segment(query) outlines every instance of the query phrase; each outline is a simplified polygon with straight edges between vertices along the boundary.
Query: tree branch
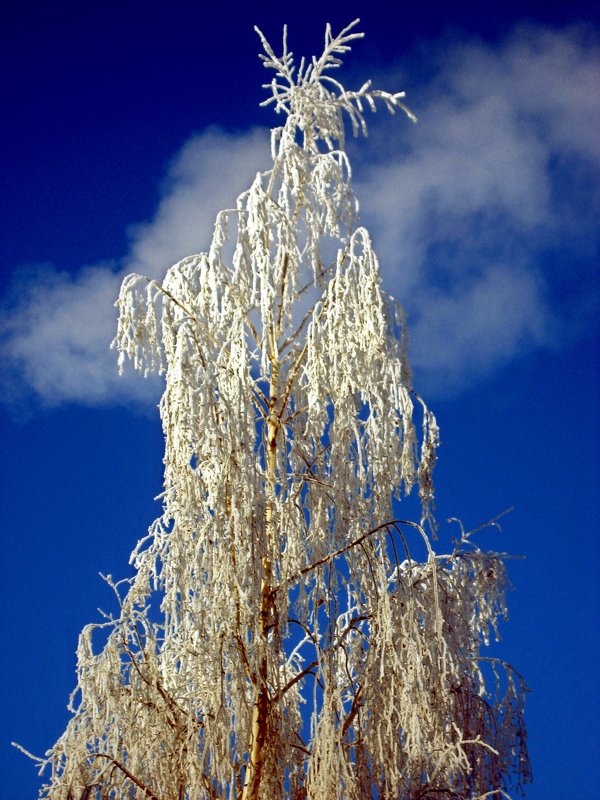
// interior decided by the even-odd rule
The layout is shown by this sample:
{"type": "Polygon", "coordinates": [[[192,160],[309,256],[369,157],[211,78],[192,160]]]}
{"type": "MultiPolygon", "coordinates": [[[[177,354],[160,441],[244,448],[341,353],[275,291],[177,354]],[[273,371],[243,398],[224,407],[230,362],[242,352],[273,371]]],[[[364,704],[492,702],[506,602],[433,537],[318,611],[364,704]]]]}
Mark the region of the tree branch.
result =
{"type": "Polygon", "coordinates": [[[146,786],[139,780],[120,762],[111,755],[103,753],[92,753],[89,758],[103,758],[108,760],[114,764],[128,779],[144,792],[145,795],[153,800],[161,800],[151,789],[146,786]]]}

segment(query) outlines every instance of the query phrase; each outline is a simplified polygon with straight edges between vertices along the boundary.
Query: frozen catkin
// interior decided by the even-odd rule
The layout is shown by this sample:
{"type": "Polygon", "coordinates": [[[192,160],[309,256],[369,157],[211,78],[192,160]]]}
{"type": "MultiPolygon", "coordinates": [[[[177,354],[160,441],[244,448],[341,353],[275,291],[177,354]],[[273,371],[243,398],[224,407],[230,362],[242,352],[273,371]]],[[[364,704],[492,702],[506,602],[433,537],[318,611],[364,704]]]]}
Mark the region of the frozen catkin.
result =
{"type": "Polygon", "coordinates": [[[348,92],[333,75],[358,34],[354,23],[335,37],[327,27],[323,54],[297,66],[285,40],[279,57],[261,34],[264,65],[274,72],[268,100],[283,122],[271,132],[273,164],[217,218],[210,249],[173,265],[161,284],[132,274],[122,284],[115,348],[140,371],[164,374],[165,388],[160,407],[165,439],[163,512],[131,554],[135,577],[117,584],[109,577],[118,610],[82,632],[77,652],[77,686],[71,700],[72,717],[62,737],[39,763],[49,776],[40,796],[49,800],[149,799],[154,800],[410,800],[503,798],[530,778],[523,715],[524,682],[509,665],[480,653],[505,613],[506,572],[500,555],[480,551],[463,531],[452,553],[436,556],[429,542],[433,527],[433,471],[438,434],[435,417],[411,386],[403,311],[382,289],[379,265],[368,230],[359,226],[343,127],[366,134],[365,111],[380,106],[409,115],[401,93],[391,94],[366,85],[348,92]],[[412,523],[395,519],[405,494],[419,493],[423,515],[412,523]],[[412,559],[416,540],[425,560],[412,559]]]}

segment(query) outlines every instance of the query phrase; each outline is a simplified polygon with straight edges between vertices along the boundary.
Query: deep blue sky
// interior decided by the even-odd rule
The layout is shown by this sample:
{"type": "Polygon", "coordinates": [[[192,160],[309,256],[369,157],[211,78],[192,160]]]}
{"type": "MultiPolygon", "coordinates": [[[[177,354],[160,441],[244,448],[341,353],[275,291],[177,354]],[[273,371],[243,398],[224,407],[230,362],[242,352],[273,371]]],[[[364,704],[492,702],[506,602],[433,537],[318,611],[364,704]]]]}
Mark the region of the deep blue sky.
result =
{"type": "Polygon", "coordinates": [[[4,800],[34,798],[39,782],[32,764],[9,745],[12,739],[42,754],[65,729],[67,696],[73,687],[77,633],[111,602],[97,572],[126,576],[129,553],[160,509],[152,500],[161,490],[162,440],[153,395],[130,377],[118,384],[112,355],[105,356],[119,271],[135,267],[159,271],[184,254],[205,247],[213,213],[239,193],[265,161],[263,136],[251,128],[276,124],[272,112],[257,105],[265,98],[255,23],[277,47],[282,24],[287,21],[292,49],[302,55],[319,51],[326,21],[338,29],[360,15],[366,36],[350,57],[345,83],[358,86],[369,76],[407,94],[420,124],[375,118],[368,142],[351,144],[359,198],[379,252],[386,286],[406,306],[412,323],[415,382],[438,415],[443,440],[437,474],[439,518],[460,517],[470,528],[513,505],[500,533],[486,533],[480,543],[527,557],[509,564],[513,585],[500,653],[523,673],[532,689],[526,708],[535,781],[526,796],[532,800],[573,800],[596,792],[593,764],[599,761],[599,480],[598,249],[598,19],[590,2],[574,2],[553,10],[547,2],[426,4],[387,11],[383,3],[258,4],[253,9],[185,3],[114,3],[24,5],[2,12],[2,74],[0,283],[2,494],[2,605],[5,623],[1,686],[0,795],[4,800]]]}

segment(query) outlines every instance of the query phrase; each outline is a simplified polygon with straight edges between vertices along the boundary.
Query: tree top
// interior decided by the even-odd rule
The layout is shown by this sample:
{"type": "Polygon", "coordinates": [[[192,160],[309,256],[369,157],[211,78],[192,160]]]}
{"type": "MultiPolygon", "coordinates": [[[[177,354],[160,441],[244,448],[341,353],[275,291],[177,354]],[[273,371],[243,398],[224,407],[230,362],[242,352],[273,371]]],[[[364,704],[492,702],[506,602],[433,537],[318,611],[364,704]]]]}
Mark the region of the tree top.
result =
{"type": "Polygon", "coordinates": [[[329,149],[333,149],[336,141],[343,147],[344,133],[342,112],[346,112],[350,119],[354,135],[368,135],[363,111],[367,105],[371,111],[376,111],[376,100],[382,101],[392,114],[399,109],[405,112],[413,122],[417,119],[402,101],[406,92],[391,93],[383,90],[373,89],[371,81],[366,81],[358,91],[349,91],[328,72],[339,67],[343,64],[340,56],[350,51],[350,42],[364,37],[364,33],[353,30],[360,20],[356,18],[335,37],[330,24],[326,26],[324,47],[320,57],[313,56],[309,63],[303,57],[296,71],[294,55],[287,45],[287,25],[283,30],[283,51],[281,56],[277,56],[259,27],[254,27],[260,37],[264,52],[260,57],[266,68],[275,70],[276,76],[262,87],[271,90],[271,96],[260,104],[264,106],[274,103],[276,112],[286,114],[292,124],[305,134],[305,142],[324,141],[329,149]]]}

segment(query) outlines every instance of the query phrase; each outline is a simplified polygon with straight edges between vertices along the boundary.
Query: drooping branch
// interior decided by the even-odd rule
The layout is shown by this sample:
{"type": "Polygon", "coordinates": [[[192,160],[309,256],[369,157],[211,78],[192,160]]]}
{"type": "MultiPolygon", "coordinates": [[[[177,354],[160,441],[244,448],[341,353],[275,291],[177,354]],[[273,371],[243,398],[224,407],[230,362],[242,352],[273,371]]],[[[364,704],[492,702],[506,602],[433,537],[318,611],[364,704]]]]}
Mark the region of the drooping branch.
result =
{"type": "Polygon", "coordinates": [[[133,775],[120,761],[109,754],[97,752],[90,754],[90,758],[95,759],[105,759],[109,761],[125,775],[127,779],[135,785],[151,800],[161,800],[161,798],[157,795],[148,787],[133,775]]]}
{"type": "MultiPolygon", "coordinates": [[[[369,530],[356,539],[347,544],[335,551],[302,568],[299,572],[287,578],[287,584],[289,585],[294,583],[304,576],[321,566],[327,565],[348,551],[360,545],[365,541],[379,532],[400,525],[409,525],[420,530],[427,541],[426,536],[421,526],[411,521],[397,519],[399,520],[389,520],[369,530]]],[[[276,590],[280,587],[276,587],[276,590]]]]}

